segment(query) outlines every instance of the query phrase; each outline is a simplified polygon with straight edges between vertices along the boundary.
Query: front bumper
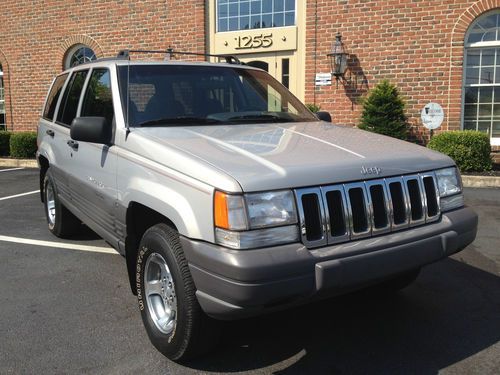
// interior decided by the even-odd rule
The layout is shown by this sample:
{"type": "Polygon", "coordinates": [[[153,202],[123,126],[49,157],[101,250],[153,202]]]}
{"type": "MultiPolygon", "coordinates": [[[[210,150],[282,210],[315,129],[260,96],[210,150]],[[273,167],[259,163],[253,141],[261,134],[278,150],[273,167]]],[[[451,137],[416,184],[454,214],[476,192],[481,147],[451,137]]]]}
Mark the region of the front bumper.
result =
{"type": "Polygon", "coordinates": [[[181,241],[197,290],[197,298],[202,308],[208,315],[218,319],[231,320],[256,315],[302,303],[312,299],[342,294],[398,274],[439,260],[463,249],[475,239],[477,230],[478,218],[472,209],[466,207],[444,213],[439,222],[381,236],[310,250],[300,243],[253,250],[232,250],[208,243],[181,237],[181,241]]]}

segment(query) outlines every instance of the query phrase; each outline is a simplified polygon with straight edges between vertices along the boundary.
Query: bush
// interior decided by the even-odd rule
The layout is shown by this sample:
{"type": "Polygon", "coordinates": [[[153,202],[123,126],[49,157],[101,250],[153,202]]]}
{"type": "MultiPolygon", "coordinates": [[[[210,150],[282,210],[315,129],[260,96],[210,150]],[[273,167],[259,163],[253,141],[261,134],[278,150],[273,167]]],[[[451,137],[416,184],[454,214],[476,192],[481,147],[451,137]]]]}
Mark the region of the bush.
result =
{"type": "Polygon", "coordinates": [[[400,139],[406,140],[408,131],[407,120],[405,113],[405,104],[400,95],[398,89],[387,80],[384,80],[377,84],[368,96],[362,102],[363,106],[363,110],[358,128],[400,139]]]}
{"type": "Polygon", "coordinates": [[[9,145],[11,134],[10,132],[6,131],[0,131],[0,156],[8,156],[9,154],[9,145]]]}
{"type": "Polygon", "coordinates": [[[467,130],[465,131],[448,131],[435,136],[431,139],[428,145],[429,148],[446,154],[454,160],[461,171],[465,172],[470,171],[475,171],[477,172],[491,170],[492,166],[490,140],[488,135],[484,133],[476,131],[467,130]]]}
{"type": "Polygon", "coordinates": [[[10,141],[10,156],[17,158],[34,158],[37,148],[37,136],[36,132],[15,132],[11,134],[10,141]]]}
{"type": "Polygon", "coordinates": [[[322,108],[318,105],[310,103],[306,103],[308,104],[305,104],[308,109],[312,112],[314,113],[320,111],[321,109],[322,108]]]}

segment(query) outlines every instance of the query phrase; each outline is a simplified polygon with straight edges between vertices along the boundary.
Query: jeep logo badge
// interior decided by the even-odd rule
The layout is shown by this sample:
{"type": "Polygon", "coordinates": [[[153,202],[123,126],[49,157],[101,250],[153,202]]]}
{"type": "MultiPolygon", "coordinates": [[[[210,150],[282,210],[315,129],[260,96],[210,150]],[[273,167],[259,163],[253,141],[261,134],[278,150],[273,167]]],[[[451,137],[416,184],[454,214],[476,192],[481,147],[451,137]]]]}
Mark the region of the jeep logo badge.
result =
{"type": "Polygon", "coordinates": [[[382,171],[381,168],[377,167],[368,167],[362,166],[361,171],[361,172],[363,175],[372,174],[378,175],[381,174],[382,171]]]}

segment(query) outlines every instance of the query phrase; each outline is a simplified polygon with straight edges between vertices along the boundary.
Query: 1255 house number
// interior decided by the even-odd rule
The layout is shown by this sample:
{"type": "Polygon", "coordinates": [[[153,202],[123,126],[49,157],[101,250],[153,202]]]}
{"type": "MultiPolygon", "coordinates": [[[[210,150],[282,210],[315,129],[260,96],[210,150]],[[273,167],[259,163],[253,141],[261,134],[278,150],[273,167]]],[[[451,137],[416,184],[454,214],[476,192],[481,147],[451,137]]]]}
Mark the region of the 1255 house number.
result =
{"type": "Polygon", "coordinates": [[[267,48],[273,45],[272,33],[267,34],[261,34],[253,36],[240,36],[236,38],[237,44],[236,49],[248,49],[267,48]]]}

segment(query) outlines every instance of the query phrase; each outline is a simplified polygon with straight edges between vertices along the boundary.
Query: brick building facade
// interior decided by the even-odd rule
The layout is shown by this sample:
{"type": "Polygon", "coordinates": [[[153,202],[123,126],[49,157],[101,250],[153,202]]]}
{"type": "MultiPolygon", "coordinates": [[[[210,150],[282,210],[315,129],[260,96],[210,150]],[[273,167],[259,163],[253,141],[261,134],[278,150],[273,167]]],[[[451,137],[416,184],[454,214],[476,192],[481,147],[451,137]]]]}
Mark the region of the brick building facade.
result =
{"type": "Polygon", "coordinates": [[[8,129],[30,130],[34,128],[52,77],[63,69],[75,47],[88,46],[97,57],[114,56],[118,50],[128,48],[165,48],[169,46],[188,51],[238,54],[243,61],[265,68],[278,79],[286,83],[297,96],[307,103],[314,103],[331,112],[335,123],[356,125],[360,114],[359,99],[380,80],[387,79],[397,85],[405,99],[412,132],[418,137],[426,139],[428,132],[421,124],[420,111],[428,102],[438,102],[446,114],[441,130],[469,128],[478,128],[491,134],[493,145],[500,145],[500,88],[498,94],[498,113],[494,95],[496,83],[500,86],[500,0],[263,0],[196,0],[94,1],[86,0],[69,2],[57,0],[24,2],[4,0],[2,4],[2,22],[0,26],[0,64],[3,75],[5,122],[8,129]],[[349,58],[347,79],[324,86],[315,86],[316,73],[330,73],[329,54],[337,32],[341,33],[349,58]]]}

